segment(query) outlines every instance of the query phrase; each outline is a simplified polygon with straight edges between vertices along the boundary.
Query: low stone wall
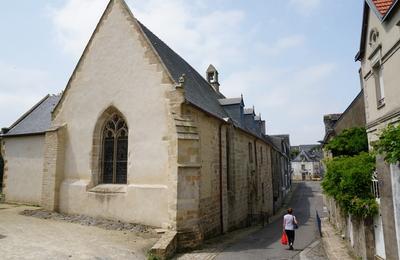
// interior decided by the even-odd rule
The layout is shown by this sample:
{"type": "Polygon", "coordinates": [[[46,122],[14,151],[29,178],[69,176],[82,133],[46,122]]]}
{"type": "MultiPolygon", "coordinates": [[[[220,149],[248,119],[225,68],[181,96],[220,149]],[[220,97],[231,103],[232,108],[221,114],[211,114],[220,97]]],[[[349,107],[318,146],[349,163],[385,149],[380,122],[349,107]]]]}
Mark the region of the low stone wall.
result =
{"type": "Polygon", "coordinates": [[[357,219],[345,213],[339,206],[333,198],[324,195],[324,204],[328,210],[328,218],[331,224],[339,231],[342,238],[346,240],[349,247],[354,254],[363,259],[374,259],[375,255],[374,231],[373,222],[370,218],[362,220],[361,219],[357,219]]]}

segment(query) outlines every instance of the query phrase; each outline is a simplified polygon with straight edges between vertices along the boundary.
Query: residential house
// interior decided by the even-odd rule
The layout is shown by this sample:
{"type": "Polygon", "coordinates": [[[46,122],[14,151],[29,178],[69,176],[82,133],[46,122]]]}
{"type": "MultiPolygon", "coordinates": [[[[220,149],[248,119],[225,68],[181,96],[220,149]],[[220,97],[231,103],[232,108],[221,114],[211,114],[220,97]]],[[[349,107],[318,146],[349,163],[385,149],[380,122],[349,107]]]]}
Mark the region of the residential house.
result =
{"type": "Polygon", "coordinates": [[[286,195],[291,189],[291,184],[292,179],[291,175],[290,150],[290,139],[289,135],[269,135],[268,138],[275,146],[280,152],[280,154],[276,154],[272,158],[272,163],[273,167],[272,171],[273,181],[273,189],[274,209],[274,213],[281,205],[286,195]]]}
{"type": "Polygon", "coordinates": [[[292,159],[291,163],[293,171],[292,176],[293,180],[303,180],[301,181],[309,180],[318,179],[323,176],[323,169],[321,159],[322,161],[322,150],[320,145],[301,145],[297,146],[292,146],[292,150],[298,151],[298,154],[292,159]]]}
{"type": "MultiPolygon", "coordinates": [[[[366,118],[366,127],[370,144],[378,138],[382,129],[389,124],[397,124],[400,120],[400,90],[399,86],[400,78],[400,0],[366,0],[364,6],[360,47],[355,59],[361,63],[360,74],[362,87],[364,91],[366,118]]],[[[380,190],[380,217],[375,222],[375,226],[382,227],[381,230],[376,230],[376,253],[379,257],[389,259],[400,259],[400,179],[398,178],[400,171],[397,166],[387,164],[378,156],[377,163],[377,174],[380,190]]]]}

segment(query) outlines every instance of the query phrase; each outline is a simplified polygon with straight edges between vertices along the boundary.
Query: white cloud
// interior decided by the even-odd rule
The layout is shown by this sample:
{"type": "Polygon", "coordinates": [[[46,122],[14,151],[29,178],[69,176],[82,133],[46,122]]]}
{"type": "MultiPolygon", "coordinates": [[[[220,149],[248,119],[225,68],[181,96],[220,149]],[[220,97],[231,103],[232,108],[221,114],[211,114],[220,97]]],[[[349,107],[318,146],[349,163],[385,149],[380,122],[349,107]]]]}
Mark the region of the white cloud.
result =
{"type": "MultiPolygon", "coordinates": [[[[237,49],[243,47],[242,37],[247,37],[239,30],[240,24],[245,16],[241,10],[215,10],[211,12],[200,12],[206,7],[202,1],[164,0],[135,1],[127,0],[135,16],[145,24],[157,35],[178,52],[184,56],[190,56],[191,62],[199,69],[203,69],[210,63],[220,64],[225,62],[239,59],[237,49]]],[[[63,6],[57,8],[53,7],[49,8],[58,41],[66,52],[76,59],[81,54],[103,11],[108,1],[102,0],[67,0],[63,6]]]]}
{"type": "Polygon", "coordinates": [[[294,8],[297,12],[303,15],[308,15],[310,14],[320,7],[321,1],[322,0],[290,0],[289,3],[290,6],[294,8]]]}
{"type": "Polygon", "coordinates": [[[281,54],[286,51],[297,47],[301,47],[305,42],[305,36],[303,35],[291,35],[289,36],[283,37],[279,39],[273,44],[258,44],[257,48],[259,52],[265,55],[272,56],[280,55],[281,54]]]}
{"type": "Polygon", "coordinates": [[[49,89],[52,89],[53,81],[47,72],[37,69],[23,68],[8,64],[0,61],[0,111],[2,111],[2,116],[0,119],[0,127],[8,126],[16,120],[20,116],[47,94],[48,94],[49,89]]]}
{"type": "Polygon", "coordinates": [[[290,133],[292,142],[297,144],[306,142],[310,142],[310,137],[315,142],[322,138],[323,128],[321,111],[326,105],[323,94],[327,84],[332,78],[336,69],[335,63],[322,63],[303,67],[282,69],[270,67],[262,67],[252,68],[230,75],[222,84],[224,93],[228,93],[228,96],[238,96],[242,93],[245,93],[244,100],[246,106],[251,106],[255,104],[257,113],[261,112],[263,116],[267,121],[267,132],[276,134],[281,133],[290,133]]]}
{"type": "MultiPolygon", "coordinates": [[[[139,1],[127,0],[133,14],[176,51],[181,55],[200,72],[204,71],[209,63],[213,63],[220,71],[222,81],[221,89],[227,97],[244,95],[246,106],[255,105],[258,112],[262,112],[264,117],[267,121],[268,129],[274,133],[287,132],[291,134],[295,143],[300,143],[310,139],[309,133],[313,133],[315,140],[319,140],[318,132],[322,135],[322,121],[320,126],[311,131],[310,126],[315,127],[320,117],[319,113],[326,104],[321,103],[321,92],[335,69],[335,65],[328,62],[319,64],[312,64],[308,61],[304,61],[303,67],[293,68],[290,64],[278,66],[275,61],[281,57],[287,56],[290,51],[301,47],[306,48],[306,36],[300,32],[290,33],[279,37],[274,35],[263,41],[260,36],[264,33],[264,28],[244,26],[248,18],[244,11],[226,7],[222,9],[212,9],[210,4],[199,0],[190,1],[180,0],[157,0],[139,1]]],[[[76,57],[80,55],[108,1],[104,0],[67,0],[64,6],[50,9],[57,38],[64,50],[76,57]]],[[[320,0],[290,0],[289,5],[302,14],[307,15],[316,10],[320,4],[320,0]]]]}
{"type": "Polygon", "coordinates": [[[101,16],[102,12],[105,8],[108,1],[104,0],[69,0],[60,8],[49,7],[49,13],[54,25],[57,39],[65,52],[74,56],[74,58],[78,57],[82,53],[86,43],[88,42],[89,38],[101,16]]]}

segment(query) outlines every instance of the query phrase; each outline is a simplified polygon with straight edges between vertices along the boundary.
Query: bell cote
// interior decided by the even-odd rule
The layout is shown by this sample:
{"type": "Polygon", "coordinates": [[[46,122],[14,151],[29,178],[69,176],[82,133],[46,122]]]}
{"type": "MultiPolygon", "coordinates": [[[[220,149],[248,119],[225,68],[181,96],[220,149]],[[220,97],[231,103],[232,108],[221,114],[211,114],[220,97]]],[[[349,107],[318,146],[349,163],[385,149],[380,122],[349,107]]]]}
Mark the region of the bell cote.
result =
{"type": "Polygon", "coordinates": [[[211,64],[210,64],[206,72],[206,78],[208,82],[213,88],[215,91],[219,93],[219,86],[220,86],[218,78],[218,72],[215,67],[211,64]]]}

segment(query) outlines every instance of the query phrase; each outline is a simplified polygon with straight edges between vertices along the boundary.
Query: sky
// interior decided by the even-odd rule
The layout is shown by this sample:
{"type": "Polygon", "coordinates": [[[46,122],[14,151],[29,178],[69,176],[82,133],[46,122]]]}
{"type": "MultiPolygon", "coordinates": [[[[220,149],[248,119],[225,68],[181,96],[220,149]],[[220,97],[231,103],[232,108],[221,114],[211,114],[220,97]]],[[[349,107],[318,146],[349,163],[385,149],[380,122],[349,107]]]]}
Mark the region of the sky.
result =
{"type": "MultiPolygon", "coordinates": [[[[209,64],[213,64],[219,72],[222,93],[227,97],[238,97],[243,94],[246,107],[254,107],[266,122],[268,134],[290,134],[291,145],[316,143],[324,137],[323,114],[343,112],[360,91],[358,72],[359,66],[353,59],[359,48],[363,0],[251,0],[126,0],[135,16],[203,75],[209,64]]],[[[47,94],[56,94],[63,91],[82,52],[109,0],[19,0],[3,2],[0,14],[0,127],[7,127],[47,94]]]]}

